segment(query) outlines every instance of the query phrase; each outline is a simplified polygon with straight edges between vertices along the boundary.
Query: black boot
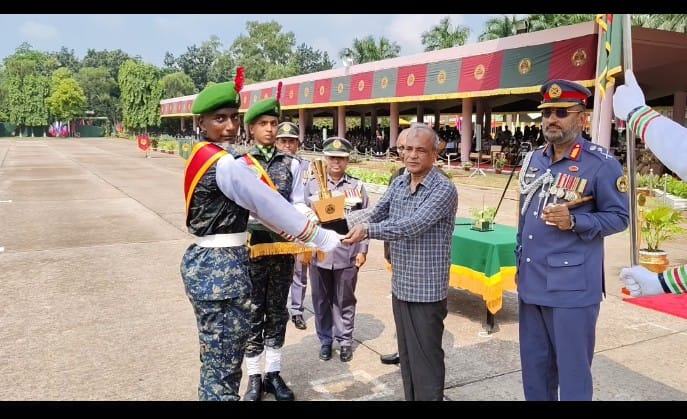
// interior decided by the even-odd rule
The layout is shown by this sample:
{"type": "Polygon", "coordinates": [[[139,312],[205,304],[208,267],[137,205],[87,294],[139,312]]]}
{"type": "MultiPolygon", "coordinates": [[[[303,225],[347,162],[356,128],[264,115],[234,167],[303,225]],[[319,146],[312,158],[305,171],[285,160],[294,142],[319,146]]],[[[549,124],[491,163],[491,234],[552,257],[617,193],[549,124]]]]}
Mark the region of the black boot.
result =
{"type": "Polygon", "coordinates": [[[261,401],[262,394],[263,390],[262,379],[262,375],[260,374],[249,375],[248,382],[248,388],[244,396],[244,401],[261,401]]]}
{"type": "Polygon", "coordinates": [[[383,364],[399,364],[400,360],[398,352],[397,352],[393,354],[383,355],[380,356],[380,359],[383,364]]]}
{"type": "Polygon", "coordinates": [[[290,401],[294,400],[294,394],[290,388],[286,384],[281,377],[279,371],[272,372],[268,372],[265,377],[264,382],[264,388],[265,392],[274,394],[276,401],[290,401]]]}

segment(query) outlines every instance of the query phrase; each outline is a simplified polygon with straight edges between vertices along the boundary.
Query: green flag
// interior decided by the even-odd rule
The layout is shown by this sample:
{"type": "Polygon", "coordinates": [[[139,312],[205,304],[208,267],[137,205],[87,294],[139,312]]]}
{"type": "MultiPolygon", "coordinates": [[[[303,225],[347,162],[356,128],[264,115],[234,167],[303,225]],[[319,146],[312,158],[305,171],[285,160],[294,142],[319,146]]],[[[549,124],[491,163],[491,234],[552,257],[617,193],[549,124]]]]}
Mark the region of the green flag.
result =
{"type": "Polygon", "coordinates": [[[596,83],[602,99],[605,97],[606,89],[607,85],[612,85],[616,82],[614,76],[622,71],[622,14],[597,14],[596,21],[599,26],[599,36],[603,38],[599,52],[598,50],[597,77],[596,83]]]}

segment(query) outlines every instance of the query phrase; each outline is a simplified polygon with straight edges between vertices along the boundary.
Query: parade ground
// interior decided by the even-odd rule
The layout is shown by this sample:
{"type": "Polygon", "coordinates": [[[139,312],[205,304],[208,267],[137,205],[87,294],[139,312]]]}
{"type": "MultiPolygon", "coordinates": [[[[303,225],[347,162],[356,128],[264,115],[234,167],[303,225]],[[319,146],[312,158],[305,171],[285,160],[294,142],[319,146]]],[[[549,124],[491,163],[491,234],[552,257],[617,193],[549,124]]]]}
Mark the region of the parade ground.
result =
{"type": "MultiPolygon", "coordinates": [[[[178,272],[181,256],[193,238],[186,232],[182,183],[185,162],[180,156],[154,153],[147,159],[133,141],[118,139],[0,139],[0,349],[0,400],[9,401],[196,401],[200,362],[196,321],[178,272]]],[[[606,238],[606,298],[601,307],[594,364],[594,399],[605,401],[687,401],[687,320],[624,302],[618,272],[630,263],[630,236],[628,231],[606,238]]],[[[282,375],[300,401],[395,401],[404,399],[399,365],[382,365],[378,356],[396,351],[390,292],[390,274],[385,267],[381,242],[372,240],[366,264],[361,268],[356,293],[358,299],[352,362],[340,362],[337,345],[331,361],[320,361],[309,290],[306,299],[307,330],[298,330],[289,321],[282,361],[282,375]]],[[[446,364],[445,399],[449,401],[524,401],[518,346],[517,293],[506,292],[491,335],[484,331],[486,308],[481,297],[453,287],[450,291],[443,345],[446,364]]],[[[469,217],[469,209],[498,201],[503,190],[456,184],[459,192],[458,216],[469,217]]],[[[515,226],[516,212],[515,194],[508,191],[496,222],[515,226]]],[[[668,250],[673,264],[687,263],[687,243],[672,242],[668,250]]],[[[244,372],[240,393],[245,392],[247,377],[244,372]]]]}

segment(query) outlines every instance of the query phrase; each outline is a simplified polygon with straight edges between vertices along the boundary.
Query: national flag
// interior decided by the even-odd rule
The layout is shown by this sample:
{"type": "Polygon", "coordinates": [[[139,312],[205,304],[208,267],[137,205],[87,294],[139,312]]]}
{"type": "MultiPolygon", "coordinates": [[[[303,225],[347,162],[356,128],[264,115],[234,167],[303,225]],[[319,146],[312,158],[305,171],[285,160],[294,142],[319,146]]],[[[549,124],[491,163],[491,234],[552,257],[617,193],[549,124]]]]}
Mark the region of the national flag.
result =
{"type": "Polygon", "coordinates": [[[614,85],[615,81],[614,75],[622,71],[622,35],[622,14],[597,14],[596,21],[599,26],[599,35],[602,40],[601,47],[598,52],[597,76],[596,83],[597,87],[601,94],[603,100],[608,85],[614,85]]]}

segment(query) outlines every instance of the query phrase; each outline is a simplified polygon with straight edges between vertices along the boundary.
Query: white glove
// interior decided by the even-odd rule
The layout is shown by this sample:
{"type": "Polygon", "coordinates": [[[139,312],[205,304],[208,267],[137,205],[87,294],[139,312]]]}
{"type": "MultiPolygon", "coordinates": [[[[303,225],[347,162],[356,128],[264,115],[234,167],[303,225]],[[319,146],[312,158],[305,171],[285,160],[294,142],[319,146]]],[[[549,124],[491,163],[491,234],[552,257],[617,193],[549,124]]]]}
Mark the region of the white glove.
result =
{"type": "Polygon", "coordinates": [[[658,274],[650,271],[642,266],[639,265],[628,268],[623,268],[620,273],[620,278],[624,283],[626,288],[632,297],[647,296],[656,295],[665,293],[658,279],[658,274]]]}
{"type": "Polygon", "coordinates": [[[646,105],[645,96],[638,84],[632,70],[626,70],[625,75],[625,84],[617,88],[613,97],[613,106],[615,115],[618,119],[627,120],[629,113],[636,108],[642,106],[646,105]]]}
{"type": "Polygon", "coordinates": [[[316,224],[320,224],[320,221],[315,212],[311,210],[310,210],[304,214],[310,221],[316,224]]]}
{"type": "Polygon", "coordinates": [[[337,233],[333,230],[328,229],[320,228],[313,242],[318,249],[326,253],[332,251],[341,244],[341,240],[344,236],[337,233]]]}

